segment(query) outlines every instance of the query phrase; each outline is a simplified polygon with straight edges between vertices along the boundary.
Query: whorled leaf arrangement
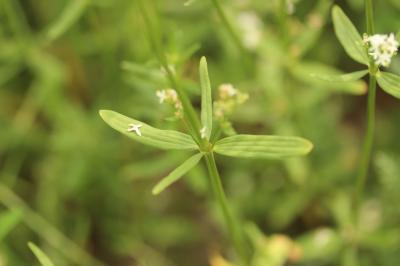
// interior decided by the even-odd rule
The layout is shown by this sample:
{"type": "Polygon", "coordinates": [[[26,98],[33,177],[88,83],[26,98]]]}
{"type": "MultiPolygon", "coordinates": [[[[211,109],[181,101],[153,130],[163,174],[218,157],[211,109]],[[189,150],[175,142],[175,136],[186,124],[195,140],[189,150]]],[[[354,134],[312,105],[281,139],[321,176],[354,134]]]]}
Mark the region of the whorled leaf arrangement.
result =
{"type": "Polygon", "coordinates": [[[208,142],[212,132],[213,117],[212,116],[212,91],[208,74],[207,63],[204,56],[200,62],[200,79],[202,99],[201,107],[201,121],[204,129],[205,127],[204,138],[206,145],[197,144],[190,135],[178,131],[158,129],[150,126],[145,123],[110,110],[101,110],[100,115],[105,122],[114,129],[136,141],[162,149],[195,150],[199,152],[192,156],[163,179],[154,187],[153,194],[158,194],[178,180],[198,163],[202,159],[204,154],[211,153],[216,153],[229,156],[247,158],[283,159],[298,156],[305,155],[311,151],[313,147],[312,143],[305,139],[298,137],[282,136],[260,135],[237,135],[221,139],[212,144],[208,142]],[[140,135],[134,132],[128,131],[130,125],[140,125],[140,135]]]}
{"type": "Polygon", "coordinates": [[[400,98],[400,76],[380,70],[378,65],[376,66],[370,56],[363,40],[356,28],[340,7],[334,6],[332,10],[332,16],[335,33],[346,52],[352,59],[369,67],[367,69],[345,74],[343,75],[326,75],[318,73],[310,73],[311,77],[321,80],[332,82],[342,82],[355,81],[360,79],[369,73],[370,75],[375,76],[381,88],[387,93],[397,98],[400,98]]]}

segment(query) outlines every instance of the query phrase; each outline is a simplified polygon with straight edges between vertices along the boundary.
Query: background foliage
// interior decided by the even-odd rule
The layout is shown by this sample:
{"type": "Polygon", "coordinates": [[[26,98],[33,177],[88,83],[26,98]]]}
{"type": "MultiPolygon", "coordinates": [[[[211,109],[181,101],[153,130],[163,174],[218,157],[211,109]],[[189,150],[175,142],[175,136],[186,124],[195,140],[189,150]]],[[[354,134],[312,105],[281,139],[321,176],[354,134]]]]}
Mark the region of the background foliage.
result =
{"type": "MultiPolygon", "coordinates": [[[[132,141],[108,128],[98,116],[98,109],[112,109],[158,127],[182,130],[178,123],[167,120],[174,112],[159,104],[154,91],[167,88],[168,83],[150,47],[136,1],[88,0],[33,1],[1,0],[0,5],[0,255],[0,265],[31,265],[35,260],[27,245],[30,240],[40,246],[56,265],[101,265],[100,261],[107,265],[203,265],[224,266],[222,257],[231,258],[231,246],[226,236],[223,222],[212,198],[204,165],[197,166],[182,180],[158,196],[151,195],[151,187],[187,156],[179,152],[162,152],[132,141]]],[[[400,212],[397,205],[400,200],[400,143],[400,110],[398,101],[382,92],[378,93],[377,133],[375,151],[361,213],[361,234],[355,235],[351,223],[351,197],[363,133],[366,83],[362,82],[334,84],[314,80],[308,74],[312,72],[354,71],[362,69],[347,56],[334,35],[330,19],[331,0],[297,1],[294,14],[287,14],[287,8],[278,1],[246,0],[222,1],[223,7],[244,45],[238,45],[221,22],[210,1],[155,0],[169,62],[174,66],[179,79],[199,107],[198,61],[201,56],[207,56],[213,91],[222,83],[230,83],[251,97],[232,116],[236,131],[257,134],[299,135],[312,140],[315,147],[310,156],[282,162],[216,158],[231,205],[246,223],[244,228],[255,251],[254,265],[358,265],[387,265],[400,265],[400,212]],[[358,260],[352,247],[355,240],[361,242],[358,260]]],[[[383,33],[400,30],[400,4],[398,0],[375,1],[376,30],[383,33]]],[[[334,1],[342,7],[361,32],[365,31],[362,0],[334,1]]],[[[389,70],[400,75],[400,60],[397,55],[389,70]]]]}

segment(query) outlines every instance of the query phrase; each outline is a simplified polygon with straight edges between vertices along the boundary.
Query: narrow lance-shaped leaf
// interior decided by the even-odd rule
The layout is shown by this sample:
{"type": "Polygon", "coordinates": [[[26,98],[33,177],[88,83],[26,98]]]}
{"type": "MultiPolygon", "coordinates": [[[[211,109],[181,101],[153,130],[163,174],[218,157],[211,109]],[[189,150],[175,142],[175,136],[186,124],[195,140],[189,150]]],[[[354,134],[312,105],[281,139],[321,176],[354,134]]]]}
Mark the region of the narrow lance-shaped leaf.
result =
{"type": "Polygon", "coordinates": [[[391,73],[385,72],[381,72],[377,74],[377,79],[378,83],[383,90],[389,94],[397,98],[400,98],[400,76],[391,73]]]}
{"type": "Polygon", "coordinates": [[[316,73],[310,73],[310,76],[324,81],[333,82],[349,82],[358,80],[365,76],[368,72],[368,70],[360,70],[362,71],[358,71],[340,75],[331,75],[316,73]]]}
{"type": "Polygon", "coordinates": [[[298,137],[282,136],[260,135],[237,135],[229,137],[220,140],[215,144],[214,149],[215,152],[221,154],[234,157],[262,158],[273,159],[282,159],[297,156],[304,155],[308,153],[312,150],[313,146],[311,142],[305,139],[298,137]]]}
{"type": "Polygon", "coordinates": [[[212,128],[212,102],[211,87],[209,78],[206,58],[202,57],[200,61],[200,68],[199,66],[200,71],[201,95],[202,95],[201,100],[201,120],[204,132],[203,133],[205,138],[209,139],[211,134],[212,128]]]}
{"type": "Polygon", "coordinates": [[[332,11],[332,15],[335,33],[343,47],[349,56],[356,61],[360,63],[368,65],[369,61],[367,53],[365,48],[362,44],[362,39],[360,35],[355,27],[350,20],[345,14],[340,7],[334,6],[332,11]]]}
{"type": "Polygon", "coordinates": [[[113,111],[107,110],[101,110],[100,115],[107,124],[116,130],[125,135],[135,140],[144,144],[150,145],[162,149],[190,149],[194,150],[197,149],[197,145],[189,135],[177,131],[171,130],[161,130],[150,126],[142,122],[128,117],[113,111]],[[136,126],[138,130],[129,131],[127,130],[132,126],[136,126]]]}
{"type": "Polygon", "coordinates": [[[66,2],[68,3],[64,9],[62,14],[59,17],[50,27],[47,33],[47,37],[49,41],[55,40],[71,27],[81,16],[89,3],[89,0],[74,0],[66,2]]]}
{"type": "MultiPolygon", "coordinates": [[[[341,91],[349,93],[358,95],[366,93],[367,89],[367,84],[362,80],[349,81],[337,82],[332,82],[333,78],[338,76],[343,80],[342,75],[346,75],[341,71],[334,68],[328,65],[322,64],[318,62],[310,62],[304,61],[300,63],[293,64],[290,69],[292,74],[298,79],[319,89],[327,89],[333,91],[341,91]],[[329,82],[327,78],[332,78],[329,82]]],[[[347,79],[349,77],[344,77],[347,79]]]]}
{"type": "Polygon", "coordinates": [[[191,169],[198,164],[198,163],[203,156],[202,152],[195,155],[194,155],[188,159],[182,164],[174,170],[167,176],[164,178],[153,188],[152,193],[156,195],[160,193],[172,184],[178,180],[184,175],[191,169]]]}
{"type": "Polygon", "coordinates": [[[31,250],[39,261],[42,266],[54,266],[53,262],[52,262],[42,250],[33,243],[31,242],[29,242],[28,245],[31,250]]]}

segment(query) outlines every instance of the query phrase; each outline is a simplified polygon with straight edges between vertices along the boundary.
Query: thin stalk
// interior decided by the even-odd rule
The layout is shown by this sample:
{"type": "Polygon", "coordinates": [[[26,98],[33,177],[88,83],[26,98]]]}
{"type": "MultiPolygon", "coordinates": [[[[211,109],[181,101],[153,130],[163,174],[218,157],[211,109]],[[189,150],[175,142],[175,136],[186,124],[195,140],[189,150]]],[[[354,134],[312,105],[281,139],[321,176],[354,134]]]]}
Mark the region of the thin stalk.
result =
{"type": "Polygon", "coordinates": [[[367,109],[367,127],[363,147],[357,180],[356,186],[355,197],[355,206],[356,211],[358,210],[360,199],[363,193],[368,173],[373,144],[374,139],[375,123],[375,112],[376,90],[376,78],[374,75],[370,75],[369,80],[369,87],[367,109]]]}
{"type": "MultiPolygon", "coordinates": [[[[190,128],[192,136],[200,146],[202,150],[209,150],[210,144],[207,140],[202,139],[200,135],[200,130],[201,124],[191,103],[184,90],[179,85],[174,73],[169,67],[161,41],[161,37],[156,20],[155,13],[152,17],[146,5],[148,2],[144,0],[140,0],[139,3],[146,27],[154,50],[161,64],[165,70],[171,84],[176,90],[182,103],[185,117],[190,128]]],[[[213,154],[212,152],[207,152],[205,156],[208,169],[214,193],[220,206],[236,251],[241,261],[241,265],[248,265],[249,256],[245,249],[240,229],[237,222],[229,209],[227,200],[220,178],[213,154]]],[[[234,39],[237,44],[243,47],[238,37],[229,23],[222,9],[217,0],[213,0],[213,1],[219,13],[234,39]]]]}
{"type": "Polygon", "coordinates": [[[227,225],[231,240],[233,241],[235,250],[239,257],[241,261],[241,265],[248,265],[249,257],[248,253],[244,244],[243,238],[241,232],[239,228],[239,224],[231,212],[228,206],[228,202],[223,188],[218,170],[215,161],[214,156],[212,152],[205,154],[205,159],[207,166],[214,194],[221,208],[225,221],[227,225]]]}
{"type": "MultiPolygon", "coordinates": [[[[361,197],[363,193],[368,173],[373,145],[374,140],[375,122],[375,113],[376,91],[376,79],[375,75],[378,70],[371,59],[370,66],[369,85],[367,105],[367,127],[365,136],[364,141],[358,173],[356,181],[355,196],[355,212],[357,216],[361,197]]],[[[365,6],[366,26],[368,35],[374,35],[373,9],[372,0],[365,0],[365,6]]]]}
{"type": "Polygon", "coordinates": [[[239,36],[230,22],[224,10],[223,9],[219,0],[211,0],[212,3],[217,12],[217,13],[232,39],[241,52],[244,54],[246,53],[246,50],[239,36]]]}
{"type": "Polygon", "coordinates": [[[373,13],[373,9],[372,0],[366,0],[365,3],[365,10],[366,22],[367,34],[369,35],[373,35],[375,31],[374,26],[373,13]]]}
{"type": "Polygon", "coordinates": [[[140,0],[139,3],[146,27],[149,34],[150,41],[156,55],[159,61],[166,73],[171,86],[176,90],[179,97],[182,103],[184,114],[188,121],[189,122],[191,134],[198,143],[203,143],[200,133],[201,124],[191,103],[188,97],[179,84],[175,76],[168,63],[161,41],[161,35],[158,29],[158,26],[154,16],[151,15],[147,5],[147,1],[140,0]]]}

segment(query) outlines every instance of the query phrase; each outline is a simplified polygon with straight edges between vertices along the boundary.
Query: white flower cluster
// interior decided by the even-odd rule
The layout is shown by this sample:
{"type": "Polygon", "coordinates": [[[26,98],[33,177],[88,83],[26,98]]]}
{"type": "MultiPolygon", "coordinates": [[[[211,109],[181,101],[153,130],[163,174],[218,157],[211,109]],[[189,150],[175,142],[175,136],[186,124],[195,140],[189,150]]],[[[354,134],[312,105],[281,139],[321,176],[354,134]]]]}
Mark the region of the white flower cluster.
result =
{"type": "Polygon", "coordinates": [[[216,118],[223,120],[225,116],[230,115],[234,110],[237,106],[242,104],[249,98],[248,94],[241,92],[235,88],[234,88],[232,84],[221,84],[218,88],[218,100],[214,102],[214,114],[216,118]]]}
{"type": "Polygon", "coordinates": [[[364,43],[367,45],[369,54],[375,62],[376,65],[381,66],[388,67],[391,61],[391,59],[397,52],[399,44],[395,37],[393,33],[388,35],[384,34],[377,34],[370,36],[364,35],[364,43]]]}
{"type": "Polygon", "coordinates": [[[159,102],[160,104],[165,103],[172,105],[173,105],[176,111],[175,114],[178,117],[182,117],[183,115],[182,109],[183,110],[181,101],[179,99],[177,92],[173,89],[165,89],[163,90],[158,90],[156,91],[156,95],[159,99],[159,102]]]}
{"type": "Polygon", "coordinates": [[[239,14],[237,18],[237,22],[242,34],[243,43],[245,47],[249,49],[253,49],[253,50],[257,48],[261,42],[262,38],[262,22],[255,12],[245,11],[239,14]]]}

